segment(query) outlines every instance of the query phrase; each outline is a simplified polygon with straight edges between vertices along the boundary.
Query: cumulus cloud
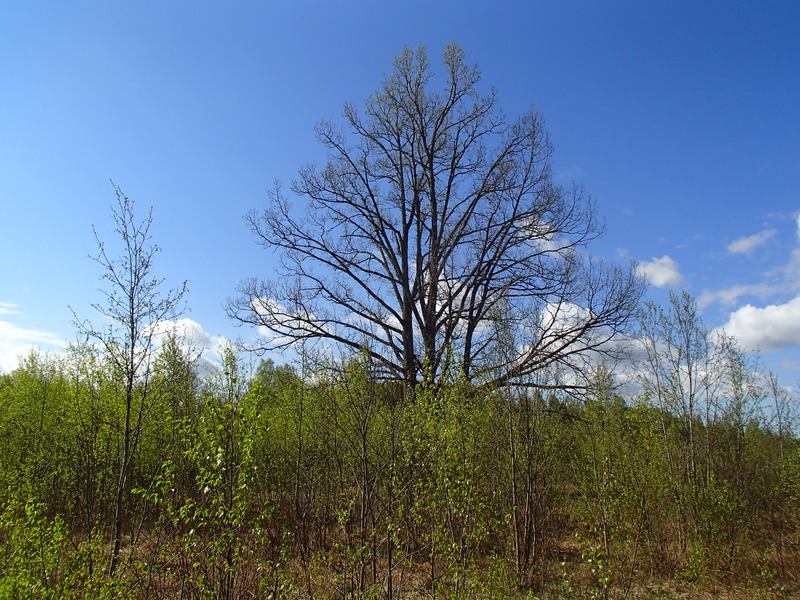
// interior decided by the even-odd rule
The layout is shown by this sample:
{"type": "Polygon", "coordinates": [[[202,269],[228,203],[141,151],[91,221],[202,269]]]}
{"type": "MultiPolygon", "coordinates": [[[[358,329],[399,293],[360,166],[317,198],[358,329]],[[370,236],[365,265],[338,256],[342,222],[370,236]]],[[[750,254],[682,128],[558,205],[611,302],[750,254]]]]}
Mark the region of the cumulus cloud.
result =
{"type": "Polygon", "coordinates": [[[759,349],[763,351],[778,350],[791,347],[800,346],[800,295],[785,304],[769,305],[763,308],[759,308],[748,304],[731,313],[728,321],[722,328],[726,333],[735,337],[743,347],[749,350],[759,349]]]}
{"type": "Polygon", "coordinates": [[[751,255],[754,250],[765,243],[778,232],[774,229],[768,229],[760,232],[756,234],[739,238],[727,245],[727,250],[732,254],[740,254],[751,255]]]}
{"type": "MultiPolygon", "coordinates": [[[[23,328],[7,321],[0,321],[0,371],[9,372],[18,367],[19,357],[27,355],[31,350],[38,349],[48,350],[52,349],[61,350],[66,346],[65,342],[55,334],[40,330],[23,328]]],[[[0,310],[0,314],[14,314],[18,312],[11,309],[12,305],[2,303],[0,308],[10,312],[0,310]]]]}
{"type": "MultiPolygon", "coordinates": [[[[55,334],[45,331],[20,327],[7,321],[0,320],[0,372],[10,372],[19,366],[19,357],[27,355],[33,350],[60,352],[67,348],[67,342],[55,334]]],[[[156,346],[160,343],[159,338],[168,333],[174,333],[187,351],[200,356],[204,361],[215,365],[220,363],[224,348],[229,342],[225,337],[209,335],[199,323],[187,318],[174,321],[160,321],[153,325],[156,336],[156,346]]],[[[9,309],[14,306],[0,302],[0,309],[9,309]]]]}
{"type": "Polygon", "coordinates": [[[638,274],[643,277],[651,284],[658,288],[667,287],[675,287],[683,284],[683,277],[679,270],[679,266],[677,262],[669,256],[667,255],[660,258],[654,258],[650,261],[644,261],[639,264],[637,268],[638,274]]]}
{"type": "Polygon", "coordinates": [[[201,357],[207,361],[215,364],[220,362],[224,348],[230,343],[224,336],[214,336],[205,331],[202,325],[189,318],[184,318],[174,321],[159,321],[153,326],[157,337],[170,333],[176,336],[188,352],[199,353],[201,357]]]}
{"type": "Polygon", "coordinates": [[[567,302],[561,303],[555,303],[551,302],[546,304],[542,310],[541,319],[541,329],[548,334],[553,335],[557,337],[578,327],[588,319],[590,315],[589,311],[582,307],[576,304],[567,302]]]}

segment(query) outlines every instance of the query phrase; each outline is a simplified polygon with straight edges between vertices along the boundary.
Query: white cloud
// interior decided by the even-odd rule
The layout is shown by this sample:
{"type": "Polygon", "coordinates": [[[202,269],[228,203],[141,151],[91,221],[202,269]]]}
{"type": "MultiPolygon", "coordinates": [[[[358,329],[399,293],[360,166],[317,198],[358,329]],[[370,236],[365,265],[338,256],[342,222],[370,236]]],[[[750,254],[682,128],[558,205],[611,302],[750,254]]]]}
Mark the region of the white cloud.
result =
{"type": "MultiPolygon", "coordinates": [[[[56,335],[50,332],[20,327],[7,321],[0,321],[0,372],[10,372],[19,366],[19,357],[27,355],[33,350],[40,350],[60,352],[67,348],[67,343],[56,335]]],[[[187,318],[174,321],[161,321],[154,325],[156,335],[162,335],[170,331],[175,333],[188,351],[199,354],[205,361],[215,364],[220,362],[223,348],[229,342],[225,337],[209,335],[200,324],[187,318]]],[[[0,309],[12,306],[1,302],[0,309]]]]}
{"type": "Polygon", "coordinates": [[[737,284],[727,288],[715,291],[708,290],[704,290],[697,299],[697,304],[700,310],[716,302],[720,302],[724,306],[729,307],[735,305],[741,296],[750,295],[763,300],[773,294],[781,291],[779,287],[765,283],[751,285],[737,284]]]}
{"type": "Polygon", "coordinates": [[[796,289],[800,286],[800,248],[795,248],[792,252],[788,263],[783,268],[779,270],[782,274],[786,282],[791,288],[796,289]]]}
{"type": "Polygon", "coordinates": [[[257,330],[262,342],[258,345],[268,346],[274,349],[285,348],[293,345],[298,338],[306,336],[310,331],[320,334],[330,334],[331,330],[322,319],[312,312],[304,308],[292,311],[270,297],[261,297],[251,300],[250,305],[251,309],[261,318],[263,323],[269,322],[276,325],[286,335],[280,335],[265,325],[258,326],[257,330]]]}
{"type": "Polygon", "coordinates": [[[637,268],[637,273],[644,278],[651,284],[657,287],[673,287],[681,285],[684,279],[679,270],[679,266],[677,262],[669,256],[666,255],[660,258],[654,258],[650,261],[644,261],[639,264],[637,268]]]}
{"type": "Polygon", "coordinates": [[[555,343],[564,336],[568,337],[570,332],[573,331],[586,321],[589,316],[589,312],[576,304],[564,302],[566,303],[549,303],[545,305],[540,316],[540,325],[541,331],[536,333],[542,337],[543,345],[555,343]]]}
{"type": "Polygon", "coordinates": [[[727,250],[732,254],[740,254],[751,255],[754,250],[761,246],[778,232],[774,229],[768,229],[760,232],[756,234],[739,238],[727,245],[727,250]]]}
{"type": "MultiPolygon", "coordinates": [[[[54,334],[44,331],[20,327],[7,321],[0,321],[0,371],[9,372],[18,367],[19,357],[27,355],[30,351],[38,348],[45,349],[63,349],[66,345],[64,341],[54,334]]],[[[0,305],[0,314],[13,314],[18,311],[5,312],[1,309],[11,310],[12,305],[4,303],[0,305]]]]}
{"type": "Polygon", "coordinates": [[[800,296],[784,304],[776,305],[769,305],[763,308],[759,308],[748,304],[731,313],[728,321],[722,328],[726,333],[735,337],[743,347],[749,350],[759,349],[765,351],[777,350],[791,347],[800,346],[800,296]]]}
{"type": "Polygon", "coordinates": [[[167,333],[173,333],[183,344],[186,350],[192,353],[198,353],[207,361],[215,364],[220,362],[224,348],[230,343],[224,336],[213,336],[206,332],[202,325],[189,318],[183,318],[176,321],[160,321],[153,326],[157,335],[163,335],[167,333]]]}
{"type": "MultiPolygon", "coordinates": [[[[763,302],[767,301],[771,296],[782,293],[796,293],[800,288],[800,246],[792,250],[786,263],[767,270],[764,274],[764,282],[752,284],[736,284],[720,290],[704,290],[698,298],[698,305],[701,309],[718,302],[727,307],[737,304],[742,296],[752,296],[763,302]]],[[[768,229],[754,235],[739,238],[727,246],[729,252],[749,255],[754,250],[777,233],[776,229],[768,229]]],[[[800,227],[800,216],[798,216],[798,226],[800,227]]],[[[798,229],[798,236],[800,236],[800,229],[798,229]]]]}
{"type": "Polygon", "coordinates": [[[9,302],[0,302],[0,315],[17,315],[20,313],[17,309],[17,305],[9,302]]]}
{"type": "Polygon", "coordinates": [[[0,302],[0,314],[4,315],[19,314],[19,310],[16,310],[17,306],[16,304],[0,302]]]}

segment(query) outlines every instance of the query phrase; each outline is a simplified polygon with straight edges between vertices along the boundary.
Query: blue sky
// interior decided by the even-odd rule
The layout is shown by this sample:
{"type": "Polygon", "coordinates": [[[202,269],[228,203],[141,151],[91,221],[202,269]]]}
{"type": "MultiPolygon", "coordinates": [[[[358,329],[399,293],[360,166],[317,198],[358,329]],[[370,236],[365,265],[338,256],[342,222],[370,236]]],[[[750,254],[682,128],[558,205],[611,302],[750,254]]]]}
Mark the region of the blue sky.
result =
{"type": "Polygon", "coordinates": [[[99,301],[99,266],[86,257],[96,252],[91,226],[111,242],[112,178],[141,208],[154,207],[154,239],[163,249],[155,269],[173,285],[189,280],[187,326],[207,345],[252,334],[230,323],[221,307],[243,277],[270,277],[274,257],[256,245],[244,226],[243,214],[266,204],[266,192],[276,178],[288,183],[302,164],[325,159],[311,129],[318,119],[339,117],[344,101],[360,102],[374,90],[402,47],[424,45],[434,60],[455,40],[498,93],[499,103],[511,118],[533,105],[543,114],[556,149],[554,166],[558,179],[579,181],[594,198],[607,224],[607,235],[590,250],[611,260],[637,259],[652,283],[650,297],[660,303],[670,289],[684,288],[697,297],[709,326],[726,326],[746,344],[762,347],[764,363],[793,385],[800,366],[800,6],[797,2],[643,2],[639,1],[411,2],[10,2],[0,8],[0,368],[8,372],[31,344],[52,350],[75,338],[70,305],[83,317],[95,318],[89,304],[99,301]]]}

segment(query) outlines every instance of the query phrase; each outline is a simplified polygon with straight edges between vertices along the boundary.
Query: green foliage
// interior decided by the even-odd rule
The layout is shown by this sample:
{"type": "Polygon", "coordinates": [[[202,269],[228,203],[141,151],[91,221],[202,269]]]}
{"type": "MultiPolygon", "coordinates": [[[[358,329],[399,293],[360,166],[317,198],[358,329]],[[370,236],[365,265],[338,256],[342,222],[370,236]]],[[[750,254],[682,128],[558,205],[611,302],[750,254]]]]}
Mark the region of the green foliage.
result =
{"type": "Polygon", "coordinates": [[[35,501],[20,499],[17,493],[7,490],[6,502],[0,515],[0,598],[37,598],[44,599],[81,598],[92,599],[131,598],[135,597],[128,583],[119,581],[110,581],[91,567],[100,559],[99,547],[90,539],[76,546],[71,543],[65,522],[61,517],[50,518],[46,516],[46,505],[35,501]]]}
{"type": "Polygon", "coordinates": [[[407,434],[404,439],[407,470],[416,467],[413,482],[413,503],[409,508],[409,516],[417,528],[417,536],[424,541],[424,549],[431,563],[433,587],[449,589],[452,597],[469,597],[472,592],[464,583],[480,554],[479,547],[500,523],[490,514],[488,500],[492,493],[484,486],[489,456],[485,443],[491,417],[491,405],[486,398],[465,384],[454,384],[437,391],[420,390],[416,395],[414,404],[406,410],[407,434]]]}
{"type": "Polygon", "coordinates": [[[69,410],[70,396],[69,384],[64,374],[62,363],[57,359],[43,354],[31,353],[21,361],[20,367],[8,376],[7,384],[3,389],[4,402],[0,416],[2,429],[0,460],[1,472],[9,478],[3,483],[10,485],[25,485],[40,498],[63,497],[64,491],[63,481],[64,445],[60,427],[69,410]]]}
{"type": "Polygon", "coordinates": [[[366,353],[313,372],[303,359],[296,369],[264,362],[251,377],[230,348],[218,373],[200,378],[189,353],[174,341],[156,361],[130,479],[132,491],[124,506],[129,517],[114,578],[106,574],[113,533],[118,450],[124,439],[125,386],[97,349],[76,345],[64,360],[33,354],[0,384],[0,481],[7,490],[0,522],[0,597],[240,598],[249,595],[276,598],[379,598],[417,595],[440,598],[632,597],[638,581],[670,577],[692,586],[741,583],[767,589],[790,588],[800,569],[797,533],[800,524],[800,447],[793,437],[772,432],[758,416],[723,419],[724,399],[716,399],[720,419],[694,419],[696,472],[687,460],[688,429],[684,415],[668,413],[647,394],[634,398],[617,395],[608,369],[598,368],[586,393],[579,397],[532,388],[480,391],[455,377],[409,391],[399,384],[382,380],[366,353]]]}
{"type": "Polygon", "coordinates": [[[10,492],[6,492],[12,497],[12,501],[7,503],[0,519],[0,537],[3,541],[0,593],[1,597],[55,597],[64,567],[66,535],[63,520],[58,518],[51,522],[43,515],[45,507],[30,500],[23,504],[13,499],[10,492]]]}
{"type": "Polygon", "coordinates": [[[691,545],[686,562],[684,566],[679,573],[679,577],[687,581],[694,582],[700,581],[708,575],[709,561],[709,551],[705,544],[700,539],[691,545]]]}

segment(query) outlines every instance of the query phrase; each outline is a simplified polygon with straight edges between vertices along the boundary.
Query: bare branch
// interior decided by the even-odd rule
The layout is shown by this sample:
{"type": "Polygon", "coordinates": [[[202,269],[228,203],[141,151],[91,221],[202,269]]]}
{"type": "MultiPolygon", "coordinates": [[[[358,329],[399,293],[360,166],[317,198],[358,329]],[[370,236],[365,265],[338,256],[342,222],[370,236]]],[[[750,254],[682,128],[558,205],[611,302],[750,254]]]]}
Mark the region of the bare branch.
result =
{"type": "Polygon", "coordinates": [[[396,58],[393,71],[365,104],[363,116],[349,103],[342,110],[349,136],[326,120],[316,127],[317,138],[329,153],[325,167],[304,166],[290,188],[294,196],[308,201],[304,217],[276,184],[266,211],[247,215],[248,226],[263,246],[279,251],[282,263],[274,283],[245,282],[240,286],[238,299],[229,301],[228,314],[241,322],[265,328],[264,348],[286,347],[296,341],[312,340],[366,350],[391,376],[413,384],[424,377],[435,378],[454,356],[468,379],[487,385],[510,385],[553,365],[575,367],[588,351],[598,352],[615,333],[626,328],[644,289],[631,268],[610,267],[581,255],[587,244],[603,233],[593,204],[580,187],[563,188],[552,181],[550,161],[553,150],[540,117],[532,110],[511,124],[497,107],[495,92],[479,93],[480,73],[465,63],[462,50],[454,44],[444,53],[446,80],[442,92],[430,90],[435,76],[424,50],[406,50],[396,58]],[[499,360],[497,318],[503,318],[521,343],[499,360]]]}

